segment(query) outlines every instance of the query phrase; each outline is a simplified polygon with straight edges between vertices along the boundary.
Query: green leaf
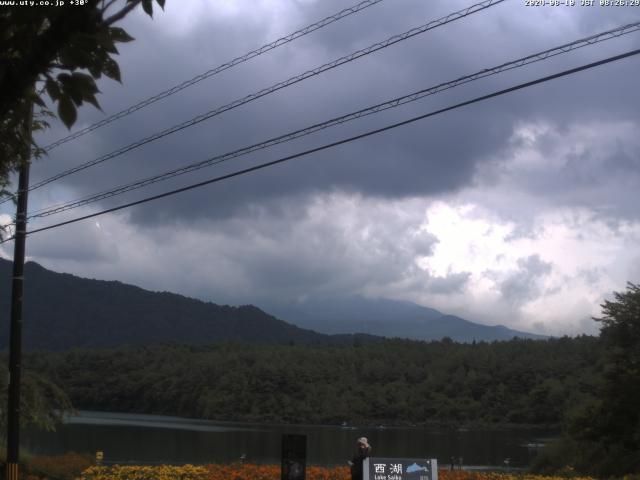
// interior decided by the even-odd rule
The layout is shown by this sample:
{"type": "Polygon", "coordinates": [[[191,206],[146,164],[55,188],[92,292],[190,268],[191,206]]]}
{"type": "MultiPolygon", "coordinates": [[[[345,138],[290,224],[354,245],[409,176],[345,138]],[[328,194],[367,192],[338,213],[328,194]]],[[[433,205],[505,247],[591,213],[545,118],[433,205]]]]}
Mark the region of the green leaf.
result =
{"type": "Polygon", "coordinates": [[[61,49],[59,54],[62,64],[70,67],[74,69],[78,67],[85,68],[91,63],[91,57],[88,50],[77,44],[73,44],[61,49]]]}
{"type": "Polygon", "coordinates": [[[71,75],[67,73],[60,73],[57,77],[61,87],[61,98],[65,96],[74,101],[79,106],[82,102],[82,95],[80,91],[75,90],[71,75]]]}
{"type": "Polygon", "coordinates": [[[57,75],[58,82],[59,81],[62,85],[63,87],[71,81],[71,75],[67,73],[61,73],[57,75]]]}
{"type": "Polygon", "coordinates": [[[58,113],[59,117],[68,129],[74,124],[77,118],[77,112],[75,107],[71,99],[67,96],[62,96],[59,101],[58,108],[58,113]]]}
{"type": "Polygon", "coordinates": [[[125,30],[119,27],[110,27],[109,32],[112,40],[116,42],[126,43],[134,40],[134,38],[129,35],[125,30]]]}
{"type": "Polygon", "coordinates": [[[46,108],[46,106],[45,102],[41,99],[40,95],[37,95],[37,94],[33,96],[33,102],[39,106],[43,108],[46,108]]]}
{"type": "Polygon", "coordinates": [[[99,79],[101,76],[101,69],[97,66],[92,66],[94,65],[90,66],[89,65],[88,69],[91,74],[94,78],[99,79]]]}
{"type": "Polygon", "coordinates": [[[153,5],[152,0],[142,0],[142,7],[146,14],[147,13],[151,18],[153,15],[153,5]]]}
{"type": "Polygon", "coordinates": [[[73,101],[77,106],[81,106],[83,103],[83,97],[82,93],[78,90],[74,88],[71,88],[65,92],[73,101]]]}
{"type": "Polygon", "coordinates": [[[57,76],[61,82],[63,96],[70,97],[76,105],[80,106],[83,102],[83,96],[82,91],[78,83],[75,78],[68,74],[61,74],[57,76]]]}
{"type": "Polygon", "coordinates": [[[110,32],[109,27],[103,30],[98,32],[94,35],[95,40],[96,40],[98,45],[105,51],[112,54],[117,54],[119,53],[117,49],[114,44],[114,40],[110,32]]]}
{"type": "Polygon", "coordinates": [[[91,104],[98,109],[102,111],[102,110],[97,100],[93,94],[85,94],[84,99],[86,101],[91,104]]]}
{"type": "Polygon", "coordinates": [[[94,79],[98,79],[102,77],[103,65],[107,58],[109,58],[108,53],[101,49],[92,52],[92,62],[87,68],[94,79]]]}
{"type": "Polygon", "coordinates": [[[122,83],[121,80],[120,70],[118,64],[114,60],[110,58],[106,58],[103,64],[102,68],[102,72],[108,77],[122,83]]]}
{"type": "Polygon", "coordinates": [[[72,74],[73,92],[79,92],[82,100],[89,102],[97,108],[102,110],[95,97],[95,93],[98,93],[99,91],[92,76],[77,72],[72,74]]]}
{"type": "MultiPolygon", "coordinates": [[[[50,124],[47,122],[43,120],[38,120],[33,122],[32,127],[33,131],[42,131],[50,128],[50,124]]],[[[32,144],[34,144],[35,146],[35,144],[32,140],[32,144]]]]}
{"type": "Polygon", "coordinates": [[[99,91],[92,76],[83,73],[75,72],[72,75],[72,80],[74,84],[80,89],[82,93],[88,93],[95,94],[99,91]]]}
{"type": "Polygon", "coordinates": [[[50,98],[54,101],[58,100],[60,96],[60,89],[57,82],[55,80],[51,79],[47,79],[45,83],[45,87],[48,94],[50,98]]]}
{"type": "Polygon", "coordinates": [[[156,0],[158,5],[164,10],[165,0],[156,0]]]}
{"type": "Polygon", "coordinates": [[[69,49],[67,48],[62,48],[59,52],[58,56],[59,60],[62,65],[71,65],[74,63],[72,58],[69,53],[69,49]]]}

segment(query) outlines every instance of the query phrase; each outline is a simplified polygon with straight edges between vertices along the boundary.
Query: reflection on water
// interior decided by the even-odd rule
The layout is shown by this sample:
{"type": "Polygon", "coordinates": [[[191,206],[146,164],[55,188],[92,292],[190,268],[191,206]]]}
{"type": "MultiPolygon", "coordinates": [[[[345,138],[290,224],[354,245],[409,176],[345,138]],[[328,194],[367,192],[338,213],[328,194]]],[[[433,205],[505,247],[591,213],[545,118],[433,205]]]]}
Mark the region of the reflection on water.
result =
{"type": "Polygon", "coordinates": [[[259,428],[255,428],[244,424],[240,424],[217,422],[179,417],[151,415],[101,412],[78,412],[80,414],[68,416],[65,420],[65,424],[94,425],[102,425],[157,428],[198,431],[224,432],[241,431],[259,431],[259,428]]]}
{"type": "Polygon", "coordinates": [[[337,465],[344,464],[352,456],[356,438],[366,435],[374,449],[373,455],[389,457],[437,458],[442,467],[450,465],[450,457],[463,460],[464,465],[526,466],[546,439],[555,437],[558,432],[536,429],[447,431],[428,430],[417,428],[388,428],[323,426],[243,424],[217,422],[151,415],[80,412],[80,415],[71,417],[54,432],[24,431],[22,442],[25,448],[35,454],[57,454],[71,451],[93,453],[100,450],[105,452],[105,462],[164,463],[180,464],[189,463],[234,462],[244,455],[249,463],[279,463],[281,434],[288,433],[307,435],[308,464],[337,465]]]}

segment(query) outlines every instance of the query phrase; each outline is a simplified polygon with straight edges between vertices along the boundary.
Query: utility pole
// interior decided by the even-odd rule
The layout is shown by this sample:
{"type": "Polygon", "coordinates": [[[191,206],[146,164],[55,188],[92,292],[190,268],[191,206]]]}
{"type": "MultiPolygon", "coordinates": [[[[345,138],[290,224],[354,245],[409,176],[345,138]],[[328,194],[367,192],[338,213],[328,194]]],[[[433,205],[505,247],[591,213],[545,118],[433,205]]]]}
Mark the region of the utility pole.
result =
{"type": "Polygon", "coordinates": [[[22,342],[22,313],[23,295],[27,208],[32,127],[33,112],[32,105],[28,105],[29,110],[26,116],[25,135],[25,156],[19,168],[18,193],[14,242],[13,270],[12,285],[9,356],[9,373],[7,421],[7,451],[6,476],[7,480],[19,480],[19,444],[20,422],[20,401],[22,342]]]}

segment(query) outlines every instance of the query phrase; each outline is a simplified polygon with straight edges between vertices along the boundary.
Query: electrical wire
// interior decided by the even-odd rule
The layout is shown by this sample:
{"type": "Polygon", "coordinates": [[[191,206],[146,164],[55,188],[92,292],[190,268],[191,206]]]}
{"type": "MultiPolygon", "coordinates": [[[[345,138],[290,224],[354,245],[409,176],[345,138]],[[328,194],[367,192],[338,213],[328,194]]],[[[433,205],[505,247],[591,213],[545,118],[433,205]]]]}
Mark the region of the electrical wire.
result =
{"type": "Polygon", "coordinates": [[[208,119],[309,78],[357,59],[420,34],[484,10],[505,1],[506,0],[485,0],[466,8],[452,13],[446,16],[392,37],[310,70],[281,82],[198,116],[140,140],[129,145],[36,183],[30,187],[30,191],[41,187],[59,179],[114,158],[149,143],[197,124],[208,119]]]}
{"type": "MultiPolygon", "coordinates": [[[[466,106],[477,103],[509,93],[573,74],[633,56],[640,54],[640,48],[625,53],[605,58],[605,59],[587,64],[520,84],[437,110],[357,135],[268,162],[183,187],[122,205],[36,229],[26,232],[28,235],[56,228],[84,220],[163,198],[225,180],[289,161],[328,149],[387,131],[466,106]]],[[[5,243],[13,239],[13,237],[1,241],[0,244],[5,243]]]]}
{"type": "Polygon", "coordinates": [[[635,22],[533,54],[467,75],[445,83],[440,84],[369,107],[344,115],[249,146],[209,158],[199,162],[186,165],[172,170],[69,202],[31,212],[27,219],[41,218],[83,206],[128,192],[178,176],[211,166],[279,144],[283,143],[338,125],[373,114],[400,106],[473,81],[537,62],[587,46],[592,45],[640,30],[640,22],[635,22]]]}
{"type": "Polygon", "coordinates": [[[200,82],[215,75],[281,46],[285,45],[299,38],[376,4],[384,0],[364,0],[357,4],[342,10],[321,20],[242,55],[157,94],[91,125],[51,143],[43,148],[47,152],[58,146],[68,142],[135,112],[200,82]]]}

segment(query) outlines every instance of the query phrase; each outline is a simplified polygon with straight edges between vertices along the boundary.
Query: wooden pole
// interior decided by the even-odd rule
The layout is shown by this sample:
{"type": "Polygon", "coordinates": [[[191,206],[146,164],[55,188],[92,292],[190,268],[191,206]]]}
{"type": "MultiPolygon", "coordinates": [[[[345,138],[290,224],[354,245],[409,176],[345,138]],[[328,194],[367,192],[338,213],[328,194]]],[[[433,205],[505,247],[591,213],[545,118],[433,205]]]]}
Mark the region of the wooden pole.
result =
{"type": "Polygon", "coordinates": [[[25,253],[27,217],[27,207],[29,179],[30,155],[33,111],[30,105],[25,132],[26,150],[24,159],[19,169],[18,192],[14,246],[10,330],[9,361],[9,373],[7,423],[7,480],[18,480],[19,476],[20,399],[22,348],[22,315],[25,253]]]}

